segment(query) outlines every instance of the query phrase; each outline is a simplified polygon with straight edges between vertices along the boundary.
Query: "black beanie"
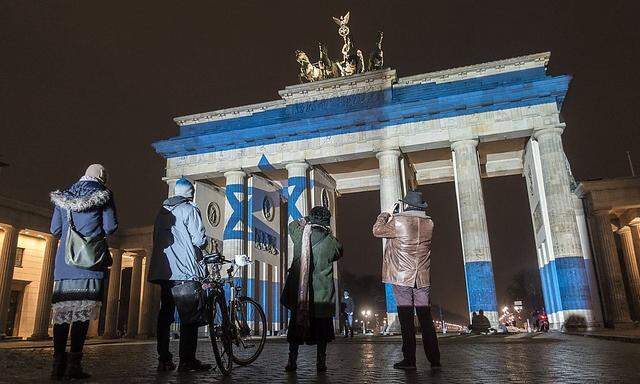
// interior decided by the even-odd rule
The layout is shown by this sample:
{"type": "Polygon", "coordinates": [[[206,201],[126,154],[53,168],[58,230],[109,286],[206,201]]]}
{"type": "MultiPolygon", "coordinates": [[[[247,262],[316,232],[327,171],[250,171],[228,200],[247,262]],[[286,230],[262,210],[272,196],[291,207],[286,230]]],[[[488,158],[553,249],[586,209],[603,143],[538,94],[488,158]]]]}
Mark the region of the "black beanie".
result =
{"type": "Polygon", "coordinates": [[[312,208],[309,216],[310,223],[325,226],[329,226],[330,224],[331,213],[326,207],[322,206],[317,206],[312,208]]]}

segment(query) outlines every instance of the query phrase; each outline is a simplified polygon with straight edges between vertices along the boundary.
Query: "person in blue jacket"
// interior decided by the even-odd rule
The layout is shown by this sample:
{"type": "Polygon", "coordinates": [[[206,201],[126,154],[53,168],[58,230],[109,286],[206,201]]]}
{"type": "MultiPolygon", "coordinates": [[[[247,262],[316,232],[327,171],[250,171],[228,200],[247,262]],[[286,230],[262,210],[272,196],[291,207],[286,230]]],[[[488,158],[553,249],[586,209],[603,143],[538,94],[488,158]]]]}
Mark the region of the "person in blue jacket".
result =
{"type": "Polygon", "coordinates": [[[107,180],[107,172],[101,164],[94,164],[88,167],[83,177],[67,189],[54,191],[49,195],[55,207],[50,228],[52,234],[61,239],[55,258],[54,275],[54,289],[52,297],[52,320],[53,324],[54,358],[52,379],[84,379],[90,377],[81,367],[83,348],[90,321],[98,318],[102,302],[103,282],[108,264],[98,270],[89,270],[67,265],[65,261],[65,249],[66,235],[69,229],[67,213],[70,212],[76,230],[85,237],[109,236],[117,230],[118,224],[112,193],[106,186],[107,180]],[[67,355],[66,349],[69,333],[71,334],[70,351],[67,355]]]}
{"type": "MultiPolygon", "coordinates": [[[[178,179],[175,185],[175,195],[164,201],[155,221],[153,240],[153,250],[149,268],[148,281],[161,285],[161,305],[158,317],[157,332],[157,347],[159,363],[158,371],[170,371],[176,368],[173,362],[173,357],[169,350],[170,330],[171,323],[173,323],[176,305],[171,291],[174,286],[204,275],[203,267],[199,262],[201,255],[201,249],[206,246],[206,237],[200,211],[192,201],[194,194],[194,187],[186,178],[178,179]]],[[[178,371],[182,372],[210,370],[211,365],[202,363],[196,358],[198,326],[194,325],[181,324],[180,329],[179,363],[178,371]]]]}

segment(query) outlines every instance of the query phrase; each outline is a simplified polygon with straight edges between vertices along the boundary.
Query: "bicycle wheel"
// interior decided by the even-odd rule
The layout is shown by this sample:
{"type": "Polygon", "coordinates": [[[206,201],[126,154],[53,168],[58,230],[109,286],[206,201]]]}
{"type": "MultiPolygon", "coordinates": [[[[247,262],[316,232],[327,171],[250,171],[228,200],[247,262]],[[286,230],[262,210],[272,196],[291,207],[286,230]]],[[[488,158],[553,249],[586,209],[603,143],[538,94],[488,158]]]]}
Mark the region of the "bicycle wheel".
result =
{"type": "Polygon", "coordinates": [[[218,367],[223,375],[229,375],[231,371],[233,358],[232,349],[232,336],[230,323],[225,301],[223,295],[216,295],[213,300],[212,316],[209,325],[209,334],[211,341],[215,359],[218,367]]]}
{"type": "Polygon", "coordinates": [[[234,302],[231,316],[234,327],[233,350],[233,361],[238,364],[245,366],[250,364],[258,358],[264,347],[266,340],[266,317],[262,308],[257,302],[250,298],[245,296],[240,298],[234,302]]]}

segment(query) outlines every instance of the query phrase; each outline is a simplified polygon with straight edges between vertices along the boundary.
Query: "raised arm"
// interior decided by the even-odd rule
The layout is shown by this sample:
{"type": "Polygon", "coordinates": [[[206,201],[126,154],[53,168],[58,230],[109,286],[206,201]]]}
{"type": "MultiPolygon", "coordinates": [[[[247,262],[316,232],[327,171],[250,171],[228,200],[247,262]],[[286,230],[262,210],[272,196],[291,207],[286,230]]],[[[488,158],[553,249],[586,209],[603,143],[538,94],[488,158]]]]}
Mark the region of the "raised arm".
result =
{"type": "Polygon", "coordinates": [[[381,212],[378,216],[372,230],[374,236],[380,238],[392,238],[397,237],[394,218],[387,212],[381,212]],[[388,219],[391,217],[391,220],[388,219]]]}

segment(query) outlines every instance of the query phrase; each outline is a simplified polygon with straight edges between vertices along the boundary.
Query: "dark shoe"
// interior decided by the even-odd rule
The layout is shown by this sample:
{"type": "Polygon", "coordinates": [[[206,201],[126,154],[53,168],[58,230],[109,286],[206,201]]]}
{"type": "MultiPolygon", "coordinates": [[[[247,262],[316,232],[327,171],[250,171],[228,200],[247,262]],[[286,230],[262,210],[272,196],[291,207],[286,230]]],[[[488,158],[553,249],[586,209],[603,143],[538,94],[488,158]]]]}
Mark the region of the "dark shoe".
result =
{"type": "Polygon", "coordinates": [[[297,370],[297,360],[298,354],[296,353],[291,353],[290,351],[287,365],[285,367],[285,371],[288,372],[293,372],[297,370]]]}
{"type": "Polygon", "coordinates": [[[166,360],[168,361],[159,361],[158,368],[156,369],[160,372],[163,372],[172,371],[176,369],[176,367],[175,363],[171,360],[166,360]]]}
{"type": "Polygon", "coordinates": [[[91,375],[83,371],[81,362],[83,355],[82,353],[76,353],[70,352],[68,355],[68,363],[65,375],[64,376],[65,380],[76,379],[87,379],[91,377],[91,375]]]}
{"type": "Polygon", "coordinates": [[[416,366],[414,362],[409,361],[405,359],[401,360],[403,361],[394,364],[393,366],[395,369],[408,370],[416,370],[416,366]]]}
{"type": "Polygon", "coordinates": [[[317,362],[316,366],[317,372],[325,372],[327,371],[326,360],[326,354],[319,354],[317,357],[317,362]]]}
{"type": "Polygon", "coordinates": [[[63,380],[64,376],[67,366],[67,356],[66,352],[61,354],[54,354],[53,365],[51,375],[51,380],[63,380]]]}
{"type": "Polygon", "coordinates": [[[204,364],[198,360],[197,359],[189,361],[185,362],[181,361],[178,367],[178,372],[199,372],[208,371],[213,367],[209,364],[204,364]]]}

